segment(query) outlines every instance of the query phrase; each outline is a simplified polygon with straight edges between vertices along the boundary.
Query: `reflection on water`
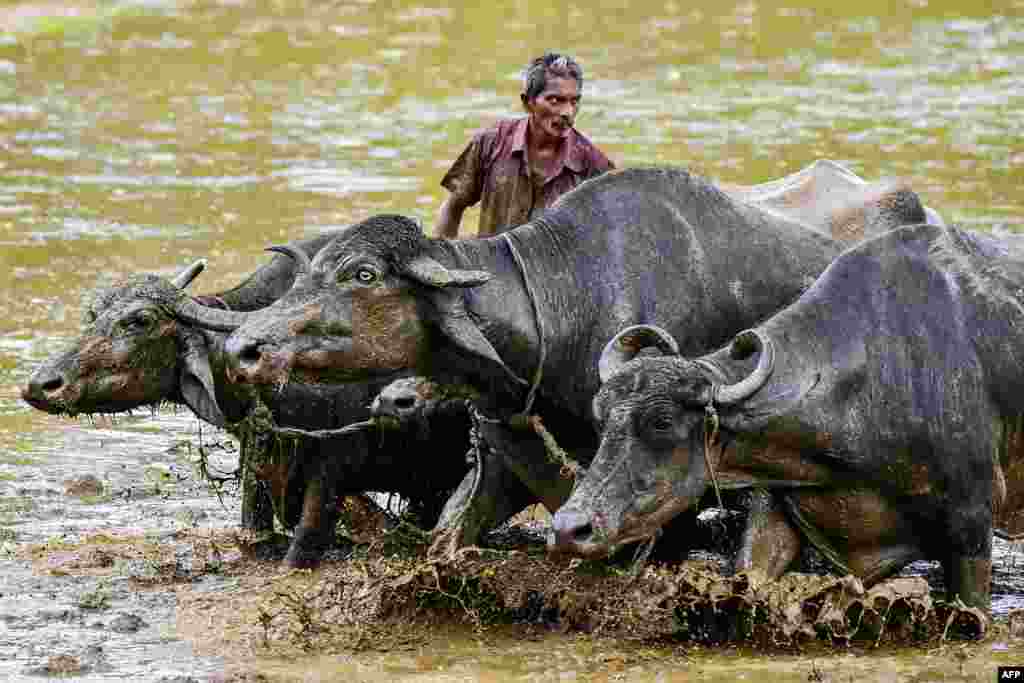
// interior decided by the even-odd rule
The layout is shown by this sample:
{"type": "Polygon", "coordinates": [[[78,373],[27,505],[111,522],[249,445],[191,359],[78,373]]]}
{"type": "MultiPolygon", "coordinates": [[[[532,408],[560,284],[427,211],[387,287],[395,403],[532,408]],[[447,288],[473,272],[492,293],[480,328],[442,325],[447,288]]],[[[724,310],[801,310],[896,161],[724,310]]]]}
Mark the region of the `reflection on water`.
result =
{"type": "MultiPolygon", "coordinates": [[[[75,334],[82,292],[138,270],[168,274],[201,255],[212,262],[197,288],[208,291],[232,285],[263,260],[262,247],[386,210],[413,214],[430,226],[442,197],[439,178],[477,127],[518,112],[519,68],[548,47],[567,50],[582,60],[587,76],[580,127],[621,165],[683,164],[706,176],[736,183],[759,183],[826,157],[842,161],[864,176],[903,176],[950,221],[983,230],[1024,230],[1018,189],[1024,184],[1024,80],[1024,1],[1004,0],[975,6],[952,0],[868,1],[842,6],[799,0],[732,3],[666,0],[641,7],[619,0],[585,3],[509,2],[424,5],[412,0],[383,3],[181,1],[59,3],[44,0],[0,6],[0,290],[0,436],[0,492],[51,490],[61,478],[88,472],[110,478],[119,465],[194,427],[191,417],[135,418],[109,432],[35,413],[16,394],[33,365],[75,334]],[[160,435],[140,430],[138,425],[158,425],[160,435]]],[[[54,500],[45,497],[17,531],[44,538],[65,523],[54,500]]]]}

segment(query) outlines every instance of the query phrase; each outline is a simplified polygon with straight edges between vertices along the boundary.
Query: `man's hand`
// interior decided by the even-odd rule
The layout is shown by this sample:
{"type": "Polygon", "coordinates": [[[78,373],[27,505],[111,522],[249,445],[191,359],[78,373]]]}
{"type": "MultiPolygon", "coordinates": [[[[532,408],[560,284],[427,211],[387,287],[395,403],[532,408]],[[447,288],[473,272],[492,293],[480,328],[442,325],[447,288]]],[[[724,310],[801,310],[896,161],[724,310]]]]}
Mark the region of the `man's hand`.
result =
{"type": "Polygon", "coordinates": [[[435,237],[447,239],[455,239],[458,235],[458,231],[466,205],[461,202],[453,195],[449,195],[440,208],[438,220],[435,225],[435,237]]]}

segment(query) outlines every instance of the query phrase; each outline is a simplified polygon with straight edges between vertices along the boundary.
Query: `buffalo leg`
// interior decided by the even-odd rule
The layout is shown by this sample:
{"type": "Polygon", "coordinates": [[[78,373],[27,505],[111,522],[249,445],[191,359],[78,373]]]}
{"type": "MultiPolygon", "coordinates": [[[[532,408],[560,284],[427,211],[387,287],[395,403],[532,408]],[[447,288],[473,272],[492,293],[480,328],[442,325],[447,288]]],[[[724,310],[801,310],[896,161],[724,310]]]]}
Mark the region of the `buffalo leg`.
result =
{"type": "Polygon", "coordinates": [[[510,472],[505,468],[500,457],[493,453],[486,453],[479,459],[447,502],[433,531],[429,554],[434,557],[448,557],[461,547],[479,544],[484,533],[492,529],[537,500],[531,492],[510,472]]]}
{"type": "Polygon", "coordinates": [[[487,424],[482,430],[486,442],[491,450],[499,455],[506,469],[514,475],[533,495],[535,501],[540,502],[553,514],[571,495],[574,479],[562,475],[562,463],[557,462],[551,458],[541,438],[532,432],[517,431],[500,424],[487,424]]]}
{"type": "Polygon", "coordinates": [[[950,600],[957,596],[968,606],[976,607],[988,613],[990,609],[992,537],[991,497],[981,502],[966,501],[951,515],[949,532],[948,553],[943,564],[947,594],[950,600]]]}
{"type": "Polygon", "coordinates": [[[239,465],[241,472],[242,501],[241,506],[241,528],[258,533],[274,531],[274,504],[270,487],[260,476],[268,465],[272,468],[279,453],[276,446],[267,438],[240,438],[239,465]]]}
{"type": "Polygon", "coordinates": [[[256,479],[246,467],[242,480],[241,528],[258,533],[274,530],[274,512],[270,493],[265,483],[256,479]]]}
{"type": "Polygon", "coordinates": [[[313,472],[306,483],[303,496],[301,516],[285,559],[286,565],[296,568],[312,568],[318,565],[325,551],[334,541],[336,527],[339,517],[336,488],[330,476],[325,472],[323,467],[314,467],[313,472]]]}
{"type": "Polygon", "coordinates": [[[740,547],[735,559],[735,571],[739,572],[756,568],[763,570],[770,579],[778,578],[799,555],[801,544],[800,535],[793,527],[779,503],[771,493],[762,489],[755,489],[750,492],[747,520],[740,547]]]}
{"type": "Polygon", "coordinates": [[[955,556],[943,563],[944,574],[947,590],[947,599],[952,600],[958,597],[966,605],[979,608],[987,614],[990,609],[990,590],[992,565],[990,557],[975,557],[955,556]]]}
{"type": "Polygon", "coordinates": [[[531,432],[517,432],[501,424],[485,423],[480,428],[483,454],[446,504],[433,534],[431,554],[448,554],[461,547],[478,544],[485,532],[499,525],[531,504],[541,502],[552,513],[568,500],[574,481],[561,475],[561,464],[551,460],[542,440],[531,432]]]}
{"type": "Polygon", "coordinates": [[[847,563],[852,573],[861,579],[865,586],[870,586],[895,574],[909,564],[924,557],[916,545],[883,545],[869,548],[856,548],[848,551],[847,563]]]}

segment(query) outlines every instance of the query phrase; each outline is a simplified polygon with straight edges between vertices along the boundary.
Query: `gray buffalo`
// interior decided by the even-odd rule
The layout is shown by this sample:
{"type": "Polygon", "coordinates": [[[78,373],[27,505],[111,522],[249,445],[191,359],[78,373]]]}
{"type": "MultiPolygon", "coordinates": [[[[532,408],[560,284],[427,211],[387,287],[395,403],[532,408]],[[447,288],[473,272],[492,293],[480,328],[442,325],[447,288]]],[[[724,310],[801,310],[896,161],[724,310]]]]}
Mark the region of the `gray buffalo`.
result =
{"type": "MultiPolygon", "coordinates": [[[[186,404],[200,419],[235,432],[254,405],[255,393],[226,381],[222,353],[226,332],[204,327],[227,329],[243,314],[202,306],[182,291],[202,268],[194,266],[172,281],[151,275],[136,276],[124,283],[97,291],[84,315],[82,335],[65,350],[39,366],[22,389],[23,399],[34,407],[53,414],[115,413],[164,402],[186,404]]],[[[314,566],[333,536],[339,495],[371,490],[396,492],[405,496],[429,524],[439,515],[440,504],[468,470],[461,455],[468,447],[468,414],[450,402],[432,407],[433,429],[429,436],[407,430],[372,431],[324,439],[270,439],[261,444],[266,452],[249,455],[257,477],[269,483],[282,524],[297,528],[285,561],[292,566],[314,566]],[[453,454],[428,464],[411,456],[421,449],[453,454]]],[[[340,390],[290,386],[269,395],[266,402],[278,424],[310,430],[328,429],[367,419],[371,401],[383,385],[369,382],[346,385],[340,390]]],[[[237,311],[253,310],[268,303],[291,285],[295,261],[277,254],[237,288],[200,298],[237,311]]],[[[325,234],[295,243],[293,249],[314,255],[333,235],[325,234]]],[[[258,520],[243,519],[243,525],[258,525],[258,520]]]]}
{"type": "Polygon", "coordinates": [[[749,186],[723,184],[721,189],[733,197],[802,222],[815,229],[824,232],[840,242],[852,244],[904,225],[925,222],[936,225],[945,225],[937,211],[920,203],[920,198],[905,181],[893,180],[866,181],[844,166],[832,160],[818,160],[805,168],[776,180],[749,186]]]}
{"type": "Polygon", "coordinates": [[[803,542],[814,544],[840,568],[873,583],[921,557],[940,561],[949,593],[971,605],[988,609],[993,527],[1013,527],[1024,507],[1024,427],[1024,243],[951,228],[923,225],[900,228],[843,253],[797,301],[711,354],[687,361],[678,334],[649,325],[627,328],[609,343],[601,359],[603,385],[593,404],[602,444],[584,480],[554,518],[553,550],[592,556],[607,554],[621,544],[649,536],[715,485],[723,489],[765,487],[778,503],[753,536],[746,563],[778,576],[803,542]]]}
{"type": "MultiPolygon", "coordinates": [[[[597,363],[605,341],[624,325],[666,320],[686,353],[711,349],[795,299],[842,249],[840,243],[797,222],[725,194],[710,183],[679,169],[629,169],[604,175],[581,185],[536,220],[493,238],[474,240],[436,240],[425,237],[415,223],[398,215],[377,216],[345,229],[312,259],[286,248],[302,266],[292,290],[272,305],[250,315],[225,345],[234,381],[267,386],[359,382],[413,371],[441,382],[466,380],[481,392],[480,410],[491,419],[482,431],[492,458],[487,472],[469,474],[464,486],[484,491],[475,528],[460,530],[462,542],[475,542],[480,531],[538,500],[553,510],[560,506],[572,488],[535,434],[509,428],[524,411],[537,414],[564,451],[585,462],[594,454],[598,441],[588,406],[599,386],[597,363]]],[[[924,219],[919,202],[914,217],[924,219]]]]}

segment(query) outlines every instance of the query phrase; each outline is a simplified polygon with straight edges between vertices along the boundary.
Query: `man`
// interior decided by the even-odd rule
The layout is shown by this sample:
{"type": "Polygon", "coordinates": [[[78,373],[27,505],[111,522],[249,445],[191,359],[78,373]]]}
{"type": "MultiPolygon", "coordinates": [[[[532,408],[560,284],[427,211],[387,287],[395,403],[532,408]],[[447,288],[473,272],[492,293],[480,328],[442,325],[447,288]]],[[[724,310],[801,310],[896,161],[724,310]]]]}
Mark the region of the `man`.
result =
{"type": "Polygon", "coordinates": [[[549,52],[534,60],[527,68],[521,100],[527,116],[519,119],[499,121],[495,126],[477,134],[448,171],[441,183],[450,193],[441,208],[435,231],[437,237],[456,238],[465,208],[481,202],[478,237],[491,236],[524,223],[584,180],[614,168],[612,162],[573,126],[579,107],[583,82],[582,68],[570,57],[549,52]]]}

